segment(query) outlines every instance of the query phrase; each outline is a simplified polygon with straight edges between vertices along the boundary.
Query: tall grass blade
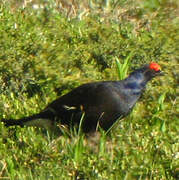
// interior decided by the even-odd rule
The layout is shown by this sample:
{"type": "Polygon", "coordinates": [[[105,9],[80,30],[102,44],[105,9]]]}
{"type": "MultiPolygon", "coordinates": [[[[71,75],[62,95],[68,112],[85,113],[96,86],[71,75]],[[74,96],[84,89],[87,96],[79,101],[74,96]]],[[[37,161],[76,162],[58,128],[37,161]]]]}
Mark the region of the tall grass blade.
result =
{"type": "Polygon", "coordinates": [[[120,80],[124,79],[127,75],[127,74],[129,67],[129,63],[131,58],[133,54],[133,52],[132,52],[125,58],[127,59],[125,59],[123,64],[122,64],[117,56],[115,59],[117,68],[117,72],[119,77],[119,81],[120,80]]]}

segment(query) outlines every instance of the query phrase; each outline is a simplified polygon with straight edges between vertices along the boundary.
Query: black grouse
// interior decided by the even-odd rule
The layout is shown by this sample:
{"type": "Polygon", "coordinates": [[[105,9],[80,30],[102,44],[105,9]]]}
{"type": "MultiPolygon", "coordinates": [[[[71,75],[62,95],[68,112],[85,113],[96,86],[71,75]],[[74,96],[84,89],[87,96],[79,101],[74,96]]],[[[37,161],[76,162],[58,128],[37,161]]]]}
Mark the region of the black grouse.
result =
{"type": "Polygon", "coordinates": [[[51,103],[41,112],[37,114],[27,117],[22,118],[17,120],[13,119],[2,119],[1,121],[5,123],[6,126],[18,125],[23,126],[35,126],[42,127],[53,130],[56,123],[58,123],[72,127],[80,124],[80,120],[82,120],[82,128],[83,132],[87,132],[96,131],[98,127],[99,127],[107,131],[119,118],[122,118],[129,114],[132,109],[140,97],[147,83],[153,78],[159,75],[163,74],[160,69],[160,66],[156,63],[150,63],[136,70],[129,75],[126,79],[119,81],[109,81],[95,82],[84,84],[74,89],[70,92],[60,97],[51,103]],[[84,116],[82,119],[82,114],[84,116]]]}

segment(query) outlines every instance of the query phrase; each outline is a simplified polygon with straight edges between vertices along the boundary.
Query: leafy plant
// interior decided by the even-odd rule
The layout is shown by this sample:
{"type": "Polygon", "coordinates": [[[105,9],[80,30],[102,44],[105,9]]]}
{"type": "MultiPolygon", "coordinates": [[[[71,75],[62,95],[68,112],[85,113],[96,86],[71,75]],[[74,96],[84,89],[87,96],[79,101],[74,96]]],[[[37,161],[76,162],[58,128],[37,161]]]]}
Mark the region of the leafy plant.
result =
{"type": "Polygon", "coordinates": [[[119,80],[121,80],[127,77],[128,70],[130,65],[129,61],[132,55],[132,51],[125,59],[123,64],[121,63],[117,57],[116,58],[117,72],[118,72],[119,80]]]}

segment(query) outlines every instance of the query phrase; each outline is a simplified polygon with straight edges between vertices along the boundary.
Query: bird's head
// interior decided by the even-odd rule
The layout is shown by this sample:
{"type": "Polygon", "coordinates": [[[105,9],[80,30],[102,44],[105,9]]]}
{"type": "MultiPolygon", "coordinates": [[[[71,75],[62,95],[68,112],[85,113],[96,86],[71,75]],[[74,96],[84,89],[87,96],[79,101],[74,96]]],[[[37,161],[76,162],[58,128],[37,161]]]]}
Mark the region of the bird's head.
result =
{"type": "Polygon", "coordinates": [[[130,74],[129,76],[130,78],[134,78],[140,81],[141,80],[143,79],[146,83],[147,82],[149,81],[153,78],[157,76],[165,75],[163,74],[165,73],[161,71],[161,69],[160,65],[154,62],[149,63],[151,64],[147,64],[142,67],[138,69],[137,69],[130,74]]]}
{"type": "Polygon", "coordinates": [[[151,63],[144,66],[143,69],[144,76],[149,80],[157,76],[165,75],[163,74],[165,73],[161,71],[161,69],[160,65],[154,62],[151,62],[151,63]]]}

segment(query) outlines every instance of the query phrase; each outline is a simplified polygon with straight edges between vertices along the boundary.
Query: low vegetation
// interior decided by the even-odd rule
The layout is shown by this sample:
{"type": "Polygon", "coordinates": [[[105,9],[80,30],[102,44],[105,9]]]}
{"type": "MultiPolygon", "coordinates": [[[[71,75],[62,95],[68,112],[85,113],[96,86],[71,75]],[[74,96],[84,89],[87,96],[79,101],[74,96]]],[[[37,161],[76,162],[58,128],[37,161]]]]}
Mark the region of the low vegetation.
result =
{"type": "Polygon", "coordinates": [[[83,83],[102,80],[115,80],[123,78],[136,67],[154,61],[160,64],[166,75],[151,82],[140,101],[128,117],[120,121],[107,136],[103,131],[87,138],[82,132],[65,131],[63,136],[52,135],[43,129],[13,127],[7,128],[0,122],[0,179],[31,179],[35,180],[50,179],[99,179],[103,180],[114,179],[155,179],[170,180],[179,179],[179,148],[177,99],[179,46],[179,3],[174,0],[164,1],[152,0],[134,1],[130,0],[86,1],[64,1],[60,0],[36,1],[11,1],[2,1],[0,5],[0,106],[1,113],[0,118],[17,118],[38,112],[45,107],[48,103],[83,83]]]}

